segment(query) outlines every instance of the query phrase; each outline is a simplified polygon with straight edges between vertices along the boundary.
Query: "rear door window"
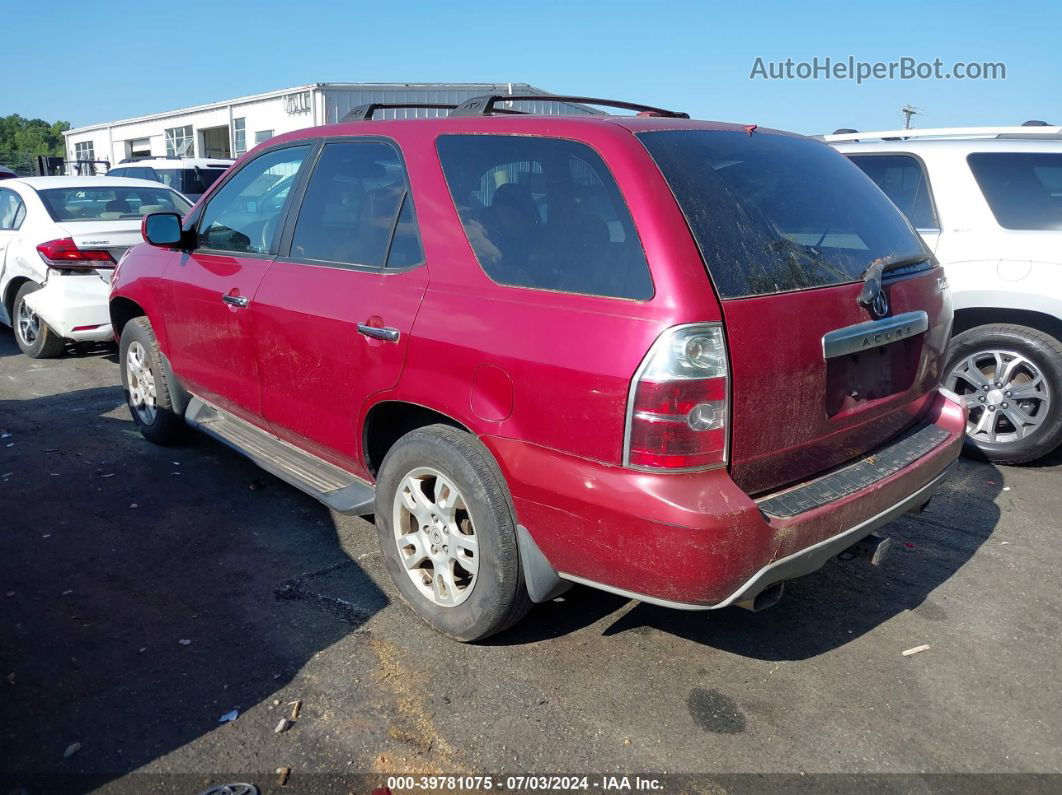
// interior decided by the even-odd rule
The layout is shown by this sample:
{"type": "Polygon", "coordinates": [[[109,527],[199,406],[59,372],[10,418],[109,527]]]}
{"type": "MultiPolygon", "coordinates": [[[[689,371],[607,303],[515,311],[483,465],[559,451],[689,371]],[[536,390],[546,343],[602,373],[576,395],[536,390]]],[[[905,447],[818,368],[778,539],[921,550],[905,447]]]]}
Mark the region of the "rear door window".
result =
{"type": "Polygon", "coordinates": [[[858,280],[874,261],[930,255],[908,221],[854,164],[825,144],[798,136],[713,130],[665,130],[638,134],[669,184],[690,227],[721,298],[738,298],[841,284],[858,280]]]}
{"type": "Polygon", "coordinates": [[[419,264],[423,259],[417,232],[412,197],[408,189],[405,170],[398,151],[392,144],[379,141],[357,141],[326,143],[308,184],[292,238],[290,256],[295,259],[374,267],[399,267],[419,264]]]}
{"type": "Polygon", "coordinates": [[[224,173],[226,169],[216,168],[183,168],[181,169],[164,169],[150,170],[154,176],[150,177],[159,181],[174,189],[187,194],[199,195],[203,193],[224,173]]]}
{"type": "Polygon", "coordinates": [[[181,177],[181,169],[157,169],[156,174],[159,181],[175,190],[182,191],[184,186],[181,177]]]}
{"type": "Polygon", "coordinates": [[[908,218],[917,230],[939,230],[939,225],[934,208],[926,174],[920,161],[914,156],[903,154],[883,155],[849,155],[849,159],[862,169],[908,218]]]}
{"type": "Polygon", "coordinates": [[[12,190],[0,188],[0,231],[7,231],[19,229],[25,216],[25,204],[19,195],[12,190]]]}
{"type": "Polygon", "coordinates": [[[1036,153],[977,153],[967,156],[968,163],[998,223],[1004,228],[1016,230],[1062,230],[1062,154],[1036,153]]]}
{"type": "Polygon", "coordinates": [[[417,225],[411,192],[407,192],[400,210],[385,265],[389,268],[402,268],[414,266],[423,262],[423,257],[417,225]]]}
{"type": "Polygon", "coordinates": [[[444,173],[467,237],[481,266],[493,281],[505,285],[646,301],[654,295],[650,273],[633,221],[612,176],[602,160],[588,145],[568,140],[525,136],[493,135],[444,135],[436,143],[444,173]]]}
{"type": "Polygon", "coordinates": [[[153,168],[147,167],[137,167],[135,168],[127,168],[122,176],[133,178],[143,179],[153,181],[159,181],[153,168]]]}
{"type": "Polygon", "coordinates": [[[198,194],[205,193],[210,187],[224,173],[226,169],[220,168],[195,168],[183,170],[182,182],[185,186],[184,192],[189,193],[198,194]]]}
{"type": "Polygon", "coordinates": [[[156,178],[154,170],[148,167],[121,167],[112,169],[106,173],[108,176],[143,179],[151,181],[161,181],[156,178]]]}

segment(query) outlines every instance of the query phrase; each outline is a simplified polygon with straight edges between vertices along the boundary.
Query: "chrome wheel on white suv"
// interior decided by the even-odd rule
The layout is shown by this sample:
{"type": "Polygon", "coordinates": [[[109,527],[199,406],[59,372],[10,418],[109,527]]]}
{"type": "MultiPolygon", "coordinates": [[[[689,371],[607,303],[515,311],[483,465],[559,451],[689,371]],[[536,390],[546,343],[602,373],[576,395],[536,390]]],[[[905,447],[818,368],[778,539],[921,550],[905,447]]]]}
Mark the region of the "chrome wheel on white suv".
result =
{"type": "Polygon", "coordinates": [[[1052,399],[1050,387],[1037,366],[1028,358],[1014,351],[986,350],[969,355],[952,368],[945,381],[946,387],[964,398],[969,412],[967,432],[971,440],[995,444],[1005,444],[1023,439],[1038,430],[1048,415],[1052,399]]]}
{"type": "Polygon", "coordinates": [[[1062,342],[1043,332],[1012,324],[999,324],[972,328],[956,336],[951,342],[943,385],[961,397],[968,408],[967,441],[991,461],[1013,464],[1030,462],[1051,452],[1062,443],[1062,342]]]}

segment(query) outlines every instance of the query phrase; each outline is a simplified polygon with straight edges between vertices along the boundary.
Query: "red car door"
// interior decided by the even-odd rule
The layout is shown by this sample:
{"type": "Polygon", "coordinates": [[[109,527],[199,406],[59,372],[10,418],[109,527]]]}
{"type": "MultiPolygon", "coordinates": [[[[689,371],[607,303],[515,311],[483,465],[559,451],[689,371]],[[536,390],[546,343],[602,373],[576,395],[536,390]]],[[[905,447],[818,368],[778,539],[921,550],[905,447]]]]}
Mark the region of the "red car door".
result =
{"type": "Polygon", "coordinates": [[[364,474],[359,462],[360,441],[356,431],[359,412],[368,396],[396,385],[403,365],[408,336],[427,283],[412,198],[397,145],[377,139],[349,140],[326,143],[305,188],[297,220],[280,244],[282,255],[270,268],[256,294],[253,312],[264,416],[275,434],[337,465],[364,474]]]}
{"type": "Polygon", "coordinates": [[[282,225],[291,189],[313,147],[313,141],[266,151],[236,171],[212,197],[199,218],[196,248],[179,255],[166,271],[167,295],[166,327],[172,366],[184,385],[197,396],[229,412],[261,424],[260,390],[253,336],[251,307],[259,286],[275,254],[275,240],[282,225]]]}

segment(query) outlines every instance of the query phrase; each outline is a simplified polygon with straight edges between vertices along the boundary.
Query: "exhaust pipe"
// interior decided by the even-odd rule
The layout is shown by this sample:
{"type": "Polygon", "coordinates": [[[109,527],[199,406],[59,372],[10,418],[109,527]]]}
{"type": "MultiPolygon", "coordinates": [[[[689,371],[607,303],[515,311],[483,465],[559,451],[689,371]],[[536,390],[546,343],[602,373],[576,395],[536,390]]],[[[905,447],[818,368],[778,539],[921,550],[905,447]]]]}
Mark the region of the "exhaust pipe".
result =
{"type": "Polygon", "coordinates": [[[873,566],[879,566],[885,559],[892,546],[892,539],[874,534],[870,534],[837,556],[842,560],[849,560],[857,557],[864,558],[873,566]]]}
{"type": "Polygon", "coordinates": [[[911,509],[910,513],[915,514],[919,514],[927,510],[933,498],[931,497],[915,508],[911,509]]]}
{"type": "Polygon", "coordinates": [[[784,589],[784,582],[780,582],[770,586],[750,599],[742,601],[736,603],[738,607],[755,612],[759,612],[772,607],[778,604],[782,597],[784,589]]]}

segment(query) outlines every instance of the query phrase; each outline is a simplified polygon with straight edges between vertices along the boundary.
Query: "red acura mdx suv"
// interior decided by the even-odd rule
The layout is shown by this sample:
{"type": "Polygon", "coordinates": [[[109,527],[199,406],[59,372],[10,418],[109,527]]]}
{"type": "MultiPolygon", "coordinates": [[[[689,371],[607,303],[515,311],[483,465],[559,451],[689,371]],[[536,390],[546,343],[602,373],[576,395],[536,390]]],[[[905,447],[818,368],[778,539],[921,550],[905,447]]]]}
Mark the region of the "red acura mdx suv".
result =
{"type": "Polygon", "coordinates": [[[379,105],[358,107],[342,122],[274,137],[245,156],[184,216],[154,213],[144,220],[145,245],[133,247],[116,268],[110,306],[132,418],[151,442],[173,443],[187,424],[210,434],[340,513],[374,516],[387,569],[403,599],[432,627],[462,641],[497,633],[574,582],[676,608],[764,607],[778,600],[783,581],[812,572],[838,553],[858,550],[877,562],[888,543],[872,531],[906,511],[923,508],[954,463],[964,438],[965,406],[937,385],[952,316],[945,278],[909,223],[859,169],[820,141],[768,129],[689,120],[685,114],[621,102],[563,98],[641,111],[634,116],[515,114],[519,96],[470,99],[443,118],[372,120],[379,105]]]}

